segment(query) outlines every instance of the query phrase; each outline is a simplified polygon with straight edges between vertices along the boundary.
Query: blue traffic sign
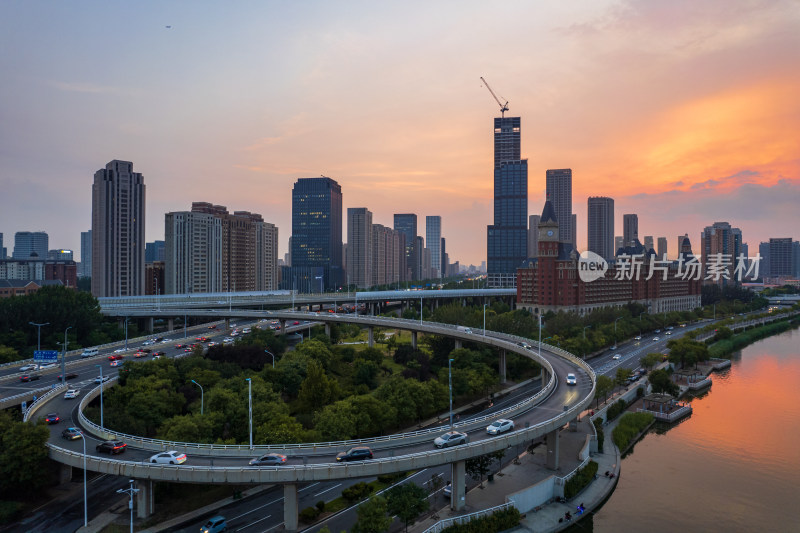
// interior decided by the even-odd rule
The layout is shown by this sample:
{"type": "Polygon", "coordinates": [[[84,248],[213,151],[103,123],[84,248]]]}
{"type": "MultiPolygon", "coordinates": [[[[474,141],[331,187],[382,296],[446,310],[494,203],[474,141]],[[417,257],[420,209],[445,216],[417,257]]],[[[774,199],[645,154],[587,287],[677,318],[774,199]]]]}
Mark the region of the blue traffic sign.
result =
{"type": "Polygon", "coordinates": [[[58,362],[58,351],[54,350],[34,350],[34,362],[58,362]]]}

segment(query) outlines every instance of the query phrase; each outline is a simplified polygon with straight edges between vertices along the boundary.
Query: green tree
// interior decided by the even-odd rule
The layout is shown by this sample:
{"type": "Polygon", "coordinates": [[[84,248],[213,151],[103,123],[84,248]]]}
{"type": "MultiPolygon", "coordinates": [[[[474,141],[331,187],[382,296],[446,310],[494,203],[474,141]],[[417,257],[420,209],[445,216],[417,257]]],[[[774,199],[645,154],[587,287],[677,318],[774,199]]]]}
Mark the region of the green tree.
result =
{"type": "Polygon", "coordinates": [[[597,376],[596,386],[596,390],[595,399],[597,400],[596,407],[599,405],[599,398],[602,397],[603,403],[607,398],[609,393],[613,390],[614,386],[614,380],[610,377],[603,375],[597,376]]]}
{"type": "Polygon", "coordinates": [[[0,412],[0,492],[5,496],[19,497],[35,494],[49,482],[50,471],[46,445],[51,433],[43,422],[35,423],[13,421],[7,412],[0,412]]]}
{"type": "Polygon", "coordinates": [[[392,487],[386,494],[388,514],[395,515],[405,524],[405,531],[408,531],[408,526],[417,517],[429,508],[426,491],[421,487],[412,482],[408,482],[392,487]]]}
{"type": "Polygon", "coordinates": [[[631,369],[619,367],[616,372],[615,379],[615,384],[621,387],[626,385],[632,373],[631,369]]]}
{"type": "Polygon", "coordinates": [[[654,367],[660,362],[662,358],[662,353],[649,353],[645,356],[641,357],[639,361],[641,366],[648,371],[654,367]]]}
{"type": "Polygon", "coordinates": [[[0,345],[0,363],[6,363],[16,361],[20,359],[18,352],[13,348],[4,345],[0,345]]]}
{"type": "Polygon", "coordinates": [[[659,369],[651,372],[648,376],[648,380],[651,384],[653,393],[666,393],[671,395],[677,397],[679,393],[679,388],[677,384],[673,382],[668,371],[663,369],[659,369]]]}
{"type": "Polygon", "coordinates": [[[359,506],[357,510],[357,520],[352,529],[352,533],[382,533],[388,530],[393,520],[387,514],[388,507],[386,498],[378,495],[372,497],[366,502],[359,506]]]}
{"type": "Polygon", "coordinates": [[[696,365],[698,362],[708,360],[709,356],[708,349],[705,344],[685,337],[680,339],[668,341],[667,346],[670,350],[669,357],[670,361],[674,363],[680,363],[682,369],[687,365],[696,365]]]}
{"type": "Polygon", "coordinates": [[[299,391],[298,398],[306,410],[310,412],[316,411],[322,407],[336,400],[339,394],[338,382],[334,378],[330,378],[325,375],[325,371],[322,365],[316,360],[312,360],[308,362],[307,371],[307,375],[303,381],[299,391]]]}
{"type": "Polygon", "coordinates": [[[500,451],[480,456],[471,459],[467,459],[465,463],[465,471],[474,479],[479,479],[482,487],[483,485],[483,477],[489,473],[493,462],[502,458],[504,454],[503,450],[500,451]]]}

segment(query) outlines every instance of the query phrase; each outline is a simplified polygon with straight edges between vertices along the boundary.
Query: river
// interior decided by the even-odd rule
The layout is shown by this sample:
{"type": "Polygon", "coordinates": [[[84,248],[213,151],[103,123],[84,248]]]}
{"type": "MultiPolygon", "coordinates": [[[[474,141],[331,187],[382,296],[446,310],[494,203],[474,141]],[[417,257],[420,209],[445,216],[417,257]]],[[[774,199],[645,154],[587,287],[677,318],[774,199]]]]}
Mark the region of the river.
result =
{"type": "Polygon", "coordinates": [[[609,499],[595,514],[580,521],[570,531],[593,531],[599,533],[642,531],[649,533],[768,531],[800,532],[800,331],[793,330],[757,342],[734,354],[731,368],[712,375],[713,385],[708,392],[692,400],[693,415],[670,428],[654,427],[622,461],[622,472],[616,489],[609,499]]]}

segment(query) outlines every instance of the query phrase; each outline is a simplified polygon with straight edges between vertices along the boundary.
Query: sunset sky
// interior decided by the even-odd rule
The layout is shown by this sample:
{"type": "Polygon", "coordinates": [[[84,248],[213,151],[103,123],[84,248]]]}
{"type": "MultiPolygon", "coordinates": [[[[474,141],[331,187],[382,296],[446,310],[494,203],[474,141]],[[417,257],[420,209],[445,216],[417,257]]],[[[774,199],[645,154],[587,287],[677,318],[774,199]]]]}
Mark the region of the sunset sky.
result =
{"type": "Polygon", "coordinates": [[[479,77],[510,102],[508,116],[522,116],[522,153],[529,161],[529,214],[541,214],[546,168],[573,168],[573,208],[578,216],[578,248],[585,249],[587,196],[602,195],[615,198],[616,234],[622,235],[622,213],[639,213],[639,235],[668,236],[670,256],[676,253],[677,235],[688,233],[697,251],[701,228],[721,219],[741,228],[751,248],[770,237],[800,237],[800,4],[793,1],[590,1],[310,2],[1,2],[0,16],[0,229],[10,256],[15,231],[48,231],[51,248],[80,248],[80,232],[90,228],[92,174],[113,159],[131,160],[147,185],[147,241],[163,239],[165,212],[189,209],[192,201],[208,201],[261,214],[279,227],[282,257],[291,233],[291,188],[297,178],[326,175],[342,184],[345,207],[369,207],[376,222],[392,226],[392,213],[417,212],[423,237],[425,215],[440,215],[451,261],[478,264],[486,257],[486,225],[492,222],[493,119],[500,111],[479,77]]]}

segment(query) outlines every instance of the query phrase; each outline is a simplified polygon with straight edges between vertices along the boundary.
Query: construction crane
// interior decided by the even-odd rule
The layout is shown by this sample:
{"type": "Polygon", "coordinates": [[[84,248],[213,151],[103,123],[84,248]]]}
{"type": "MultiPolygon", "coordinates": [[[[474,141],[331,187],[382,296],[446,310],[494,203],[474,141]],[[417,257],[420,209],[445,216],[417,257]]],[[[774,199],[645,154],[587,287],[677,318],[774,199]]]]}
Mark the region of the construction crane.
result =
{"type": "Polygon", "coordinates": [[[504,117],[504,112],[509,110],[508,101],[502,103],[500,98],[496,95],[484,78],[481,76],[480,78],[487,88],[500,107],[501,113],[501,117],[504,117]]]}

